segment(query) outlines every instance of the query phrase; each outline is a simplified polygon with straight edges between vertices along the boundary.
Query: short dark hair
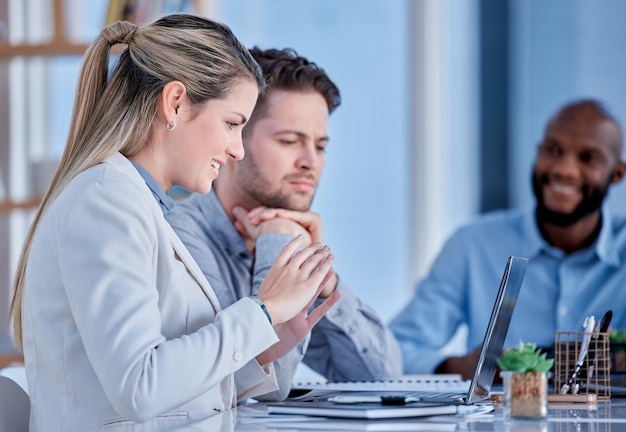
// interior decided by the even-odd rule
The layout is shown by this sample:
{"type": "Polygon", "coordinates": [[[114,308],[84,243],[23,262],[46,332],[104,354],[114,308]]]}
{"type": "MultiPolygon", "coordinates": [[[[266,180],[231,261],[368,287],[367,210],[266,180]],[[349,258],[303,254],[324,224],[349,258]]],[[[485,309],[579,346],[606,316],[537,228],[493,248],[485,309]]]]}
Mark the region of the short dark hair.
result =
{"type": "Polygon", "coordinates": [[[311,91],[319,93],[325,99],[330,114],[341,104],[340,91],[324,70],[306,58],[299,55],[295,50],[290,48],[280,49],[269,49],[263,50],[257,47],[253,47],[249,51],[260,66],[265,77],[268,85],[264,93],[260,94],[250,119],[246,126],[248,130],[253,123],[264,115],[269,95],[275,90],[311,91]]]}
{"type": "Polygon", "coordinates": [[[587,98],[577,100],[567,103],[560,108],[547,123],[545,130],[546,132],[557,119],[575,115],[582,111],[587,111],[593,113],[597,118],[614,124],[618,132],[617,141],[614,143],[617,151],[621,154],[623,147],[623,134],[621,124],[603,103],[595,99],[587,98]]]}
{"type": "Polygon", "coordinates": [[[555,118],[565,113],[573,112],[586,109],[595,113],[600,118],[612,122],[619,128],[620,124],[617,119],[602,102],[594,99],[582,99],[570,102],[562,106],[555,115],[555,118]]]}

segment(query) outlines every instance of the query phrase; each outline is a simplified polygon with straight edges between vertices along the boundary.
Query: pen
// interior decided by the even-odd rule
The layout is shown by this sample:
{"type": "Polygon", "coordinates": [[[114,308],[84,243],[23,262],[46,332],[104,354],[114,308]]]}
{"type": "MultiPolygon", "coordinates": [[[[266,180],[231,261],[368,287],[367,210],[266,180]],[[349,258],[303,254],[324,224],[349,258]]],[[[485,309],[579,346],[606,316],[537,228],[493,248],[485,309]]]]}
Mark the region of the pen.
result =
{"type": "Polygon", "coordinates": [[[598,331],[601,333],[608,331],[609,326],[612,319],[612,310],[608,310],[604,315],[599,325],[599,327],[598,331]]]}
{"type": "Polygon", "coordinates": [[[590,357],[590,364],[588,370],[588,379],[592,379],[595,367],[597,351],[597,340],[600,333],[605,333],[609,328],[612,317],[612,310],[608,310],[603,316],[600,322],[597,324],[593,338],[594,346],[591,353],[594,357],[590,357]]]}
{"type": "Polygon", "coordinates": [[[327,401],[340,404],[370,403],[380,403],[384,405],[403,405],[412,402],[418,402],[422,399],[416,397],[404,396],[390,396],[368,395],[338,395],[327,398],[327,401]]]}
{"type": "Polygon", "coordinates": [[[579,355],[574,370],[567,383],[562,385],[561,394],[567,394],[571,389],[573,393],[577,393],[572,386],[574,382],[578,377],[586,357],[593,332],[595,329],[595,317],[592,315],[586,318],[583,325],[584,329],[584,335],[581,343],[579,355]]]}

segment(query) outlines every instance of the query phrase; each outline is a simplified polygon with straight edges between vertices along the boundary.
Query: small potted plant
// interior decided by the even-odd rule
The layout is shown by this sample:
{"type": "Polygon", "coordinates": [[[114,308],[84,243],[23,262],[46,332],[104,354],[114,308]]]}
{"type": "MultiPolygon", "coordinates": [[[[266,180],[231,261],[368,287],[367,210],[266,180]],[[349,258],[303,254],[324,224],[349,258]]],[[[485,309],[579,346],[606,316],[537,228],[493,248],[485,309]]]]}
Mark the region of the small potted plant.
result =
{"type": "Polygon", "coordinates": [[[532,419],[539,420],[547,418],[547,400],[548,374],[555,360],[546,358],[546,354],[541,352],[536,346],[536,344],[520,342],[518,347],[504,352],[497,362],[502,372],[504,396],[504,414],[505,420],[523,419],[522,420],[532,419]]]}

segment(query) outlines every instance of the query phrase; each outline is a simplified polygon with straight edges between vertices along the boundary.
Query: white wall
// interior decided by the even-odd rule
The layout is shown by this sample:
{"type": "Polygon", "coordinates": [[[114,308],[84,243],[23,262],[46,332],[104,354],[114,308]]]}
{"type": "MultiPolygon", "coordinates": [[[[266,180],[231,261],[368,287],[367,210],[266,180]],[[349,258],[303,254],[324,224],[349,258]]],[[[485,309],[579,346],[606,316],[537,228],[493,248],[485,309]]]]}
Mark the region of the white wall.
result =
{"type": "MultiPolygon", "coordinates": [[[[626,4],[623,0],[513,0],[511,4],[512,40],[511,59],[512,82],[511,95],[511,160],[510,187],[513,205],[521,205],[534,202],[530,185],[530,175],[537,145],[542,136],[546,121],[561,105],[571,100],[584,97],[591,97],[603,100],[626,128],[626,55],[624,51],[626,4]]],[[[626,212],[626,183],[611,188],[609,202],[612,209],[622,212],[626,212]]]]}

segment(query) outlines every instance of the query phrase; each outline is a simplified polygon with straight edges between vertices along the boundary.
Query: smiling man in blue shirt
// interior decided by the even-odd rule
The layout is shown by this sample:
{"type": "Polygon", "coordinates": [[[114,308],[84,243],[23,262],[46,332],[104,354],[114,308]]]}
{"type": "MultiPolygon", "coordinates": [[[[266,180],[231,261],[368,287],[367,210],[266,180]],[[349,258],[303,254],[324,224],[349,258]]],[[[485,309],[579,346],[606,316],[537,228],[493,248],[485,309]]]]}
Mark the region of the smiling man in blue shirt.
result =
{"type": "Polygon", "coordinates": [[[538,147],[532,178],[537,205],[527,208],[492,212],[461,228],[449,238],[426,277],[417,285],[414,297],[392,322],[391,327],[403,350],[405,373],[460,373],[466,378],[471,378],[507,256],[514,255],[530,257],[529,264],[505,342],[506,347],[516,346],[520,341],[533,342],[546,348],[553,345],[555,331],[582,331],[583,318],[592,314],[599,318],[609,309],[613,310],[612,328],[626,328],[626,217],[610,214],[602,204],[611,185],[620,182],[624,176],[625,164],[621,159],[623,140],[621,128],[613,116],[597,101],[585,100],[567,104],[548,122],[543,139],[538,147]],[[451,358],[441,351],[462,324],[468,326],[467,353],[451,358]]]}

